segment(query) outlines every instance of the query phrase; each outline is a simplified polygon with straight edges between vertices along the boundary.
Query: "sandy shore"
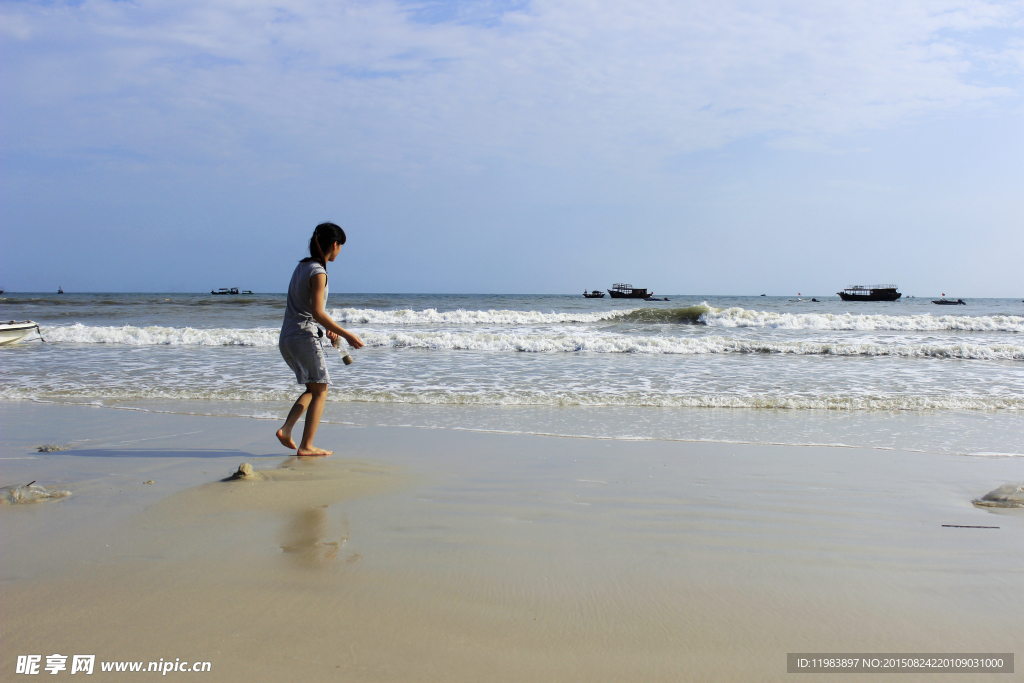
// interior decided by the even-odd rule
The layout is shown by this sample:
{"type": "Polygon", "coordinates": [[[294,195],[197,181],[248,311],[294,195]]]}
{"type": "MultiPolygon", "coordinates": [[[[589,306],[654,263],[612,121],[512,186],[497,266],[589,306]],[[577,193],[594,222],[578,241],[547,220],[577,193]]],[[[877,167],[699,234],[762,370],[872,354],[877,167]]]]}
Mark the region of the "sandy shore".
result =
{"type": "MultiPolygon", "coordinates": [[[[978,510],[969,501],[1006,482],[1024,480],[1022,459],[839,448],[577,439],[441,430],[323,425],[317,443],[337,451],[333,458],[308,462],[289,459],[274,442],[272,421],[188,416],[14,402],[1,405],[0,486],[31,481],[72,490],[64,501],[2,507],[0,670],[13,672],[19,654],[95,654],[98,661],[210,661],[204,680],[483,681],[784,681],[787,652],[1014,652],[1024,631],[1024,511],[978,510]],[[256,481],[222,481],[244,461],[265,475],[256,481]],[[67,452],[34,453],[44,443],[73,445],[67,452]],[[995,529],[950,528],[942,525],[999,526],[995,529]]],[[[957,680],[1021,680],[1019,674],[957,675],[957,680]]],[[[94,680],[126,680],[133,674],[95,672],[94,680]]],[[[901,674],[892,680],[940,680],[933,675],[901,674]]]]}

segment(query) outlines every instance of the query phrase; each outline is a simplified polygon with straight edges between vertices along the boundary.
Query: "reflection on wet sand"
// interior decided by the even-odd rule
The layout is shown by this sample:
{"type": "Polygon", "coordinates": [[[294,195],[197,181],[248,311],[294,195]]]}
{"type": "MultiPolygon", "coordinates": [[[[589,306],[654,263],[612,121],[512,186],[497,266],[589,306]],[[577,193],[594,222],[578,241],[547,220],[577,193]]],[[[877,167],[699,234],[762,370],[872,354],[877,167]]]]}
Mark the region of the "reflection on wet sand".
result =
{"type": "MultiPolygon", "coordinates": [[[[294,565],[304,569],[320,569],[337,561],[340,549],[348,543],[348,521],[343,521],[341,525],[344,533],[336,537],[338,540],[328,540],[329,518],[327,512],[328,506],[316,506],[293,513],[288,516],[288,521],[282,530],[280,547],[294,565]]],[[[358,554],[350,553],[345,562],[351,562],[358,558],[358,554]]]]}

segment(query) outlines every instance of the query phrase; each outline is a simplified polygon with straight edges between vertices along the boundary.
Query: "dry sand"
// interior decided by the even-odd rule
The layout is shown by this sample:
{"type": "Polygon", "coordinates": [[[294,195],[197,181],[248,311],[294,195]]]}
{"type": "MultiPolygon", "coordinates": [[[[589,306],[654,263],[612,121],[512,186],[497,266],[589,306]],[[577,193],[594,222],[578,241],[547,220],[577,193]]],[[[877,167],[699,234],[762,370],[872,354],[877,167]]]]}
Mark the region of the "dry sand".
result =
{"type": "MultiPolygon", "coordinates": [[[[338,455],[311,461],[286,458],[272,437],[277,423],[250,419],[199,417],[8,402],[1,409],[0,486],[33,480],[73,490],[67,500],[2,508],[0,671],[14,672],[17,654],[95,654],[98,661],[210,660],[204,680],[475,681],[784,681],[787,652],[1015,652],[1024,631],[1024,512],[976,509],[969,501],[1002,484],[1024,478],[1021,460],[836,448],[590,440],[424,429],[322,427],[317,442],[338,455]],[[262,476],[222,481],[245,461],[262,476]],[[71,444],[71,450],[41,454],[31,448],[44,443],[71,444]],[[995,529],[948,528],[942,524],[999,526],[995,529]]],[[[1022,680],[1019,674],[957,675],[956,680],[1022,680]]],[[[869,680],[942,680],[934,675],[870,675],[869,680]]],[[[93,680],[127,680],[134,675],[97,672],[93,680]]],[[[825,680],[835,676],[800,675],[798,680],[825,680]]]]}

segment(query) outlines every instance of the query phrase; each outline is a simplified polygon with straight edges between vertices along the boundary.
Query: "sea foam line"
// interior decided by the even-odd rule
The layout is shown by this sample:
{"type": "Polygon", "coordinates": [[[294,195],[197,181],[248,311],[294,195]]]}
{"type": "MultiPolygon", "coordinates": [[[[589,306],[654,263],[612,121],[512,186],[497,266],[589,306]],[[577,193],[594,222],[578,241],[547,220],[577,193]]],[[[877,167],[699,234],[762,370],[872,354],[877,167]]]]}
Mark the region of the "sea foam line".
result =
{"type": "Polygon", "coordinates": [[[329,313],[340,322],[354,324],[387,325],[514,325],[594,323],[690,324],[717,327],[742,327],[782,329],[873,331],[909,331],[1024,332],[1024,316],[903,315],[892,315],[809,313],[786,313],[750,310],[741,308],[719,309],[703,303],[677,308],[638,308],[590,313],[545,313],[534,311],[493,310],[483,311],[460,310],[439,312],[435,309],[386,311],[350,308],[332,309],[329,313]]]}
{"type": "Polygon", "coordinates": [[[891,315],[809,313],[783,313],[749,310],[740,308],[716,309],[711,307],[701,317],[701,321],[708,326],[719,327],[744,327],[786,329],[873,331],[909,331],[1024,332],[1024,316],[968,316],[948,315],[934,316],[927,314],[903,316],[891,315]]]}
{"type": "MultiPolygon", "coordinates": [[[[480,406],[505,406],[715,408],[851,411],[904,411],[915,412],[944,410],[967,411],[1024,411],[1024,398],[1013,396],[970,397],[946,395],[825,395],[819,396],[764,394],[747,395],[724,393],[690,394],[582,392],[569,390],[554,392],[515,390],[506,392],[433,390],[409,391],[374,388],[334,387],[328,396],[328,402],[480,406]]],[[[224,390],[154,388],[141,385],[128,388],[85,386],[74,389],[41,389],[37,387],[0,387],[0,400],[101,400],[105,401],[172,400],[208,400],[234,402],[258,402],[273,401],[285,404],[294,400],[294,389],[224,390]]]]}
{"type": "MultiPolygon", "coordinates": [[[[567,334],[552,333],[538,334],[492,332],[406,331],[384,331],[366,330],[359,333],[368,347],[418,349],[542,353],[579,353],[675,355],[738,354],[828,355],[837,356],[890,356],[910,358],[946,358],[988,360],[1024,360],[1024,346],[1011,344],[981,344],[964,342],[920,344],[750,340],[722,336],[688,337],[601,334],[593,333],[567,334]]],[[[272,347],[278,344],[278,329],[207,329],[152,327],[92,327],[76,324],[68,327],[44,328],[44,337],[54,342],[143,346],[235,346],[272,347]]]]}
{"type": "Polygon", "coordinates": [[[390,311],[356,308],[342,308],[329,310],[331,317],[340,323],[359,324],[403,325],[515,325],[589,323],[595,323],[614,320],[627,317],[638,309],[607,311],[591,313],[546,313],[535,311],[496,310],[478,311],[461,309],[449,311],[440,311],[431,308],[418,311],[407,309],[390,311]]]}
{"type": "Polygon", "coordinates": [[[69,326],[53,327],[42,327],[43,335],[48,341],[57,342],[99,344],[113,344],[135,346],[158,346],[162,345],[185,346],[277,346],[280,330],[275,328],[232,329],[228,328],[201,329],[154,326],[141,327],[131,326],[88,326],[77,323],[69,326]]]}
{"type": "Polygon", "coordinates": [[[1024,360],[1024,346],[1005,344],[982,345],[962,342],[947,344],[892,344],[833,342],[777,342],[728,338],[720,336],[686,337],[615,335],[531,334],[441,332],[395,332],[381,333],[369,331],[361,336],[368,346],[379,347],[449,350],[502,351],[541,353],[621,353],[662,355],[745,354],[827,355],[840,356],[880,356],[946,358],[989,360],[1024,360]]]}

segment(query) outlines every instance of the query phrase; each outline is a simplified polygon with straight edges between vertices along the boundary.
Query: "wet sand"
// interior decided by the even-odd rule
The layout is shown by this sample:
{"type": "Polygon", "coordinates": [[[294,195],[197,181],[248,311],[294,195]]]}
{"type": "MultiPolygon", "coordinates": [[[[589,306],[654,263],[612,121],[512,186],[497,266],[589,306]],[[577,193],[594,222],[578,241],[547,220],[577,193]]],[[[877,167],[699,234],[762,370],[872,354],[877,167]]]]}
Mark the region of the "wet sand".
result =
{"type": "MultiPolygon", "coordinates": [[[[13,671],[18,654],[93,654],[99,661],[210,660],[205,680],[480,681],[771,681],[787,679],[786,652],[1014,652],[1024,631],[1024,511],[981,510],[969,502],[1004,483],[1024,480],[1021,458],[973,457],[844,448],[578,439],[428,429],[322,426],[316,443],[336,451],[330,459],[295,461],[275,443],[273,421],[204,417],[12,402],[1,405],[0,486],[34,480],[73,491],[67,500],[2,508],[0,670],[13,671]],[[221,481],[247,461],[264,475],[253,480],[221,481]],[[44,442],[73,446],[65,452],[34,453],[44,442]],[[950,528],[943,524],[1001,527],[997,529],[950,528]]],[[[1022,674],[958,675],[958,680],[1018,680],[1022,674]]],[[[900,674],[893,681],[938,680],[934,675],[900,674]]],[[[132,678],[96,671],[95,680],[132,678]]]]}

